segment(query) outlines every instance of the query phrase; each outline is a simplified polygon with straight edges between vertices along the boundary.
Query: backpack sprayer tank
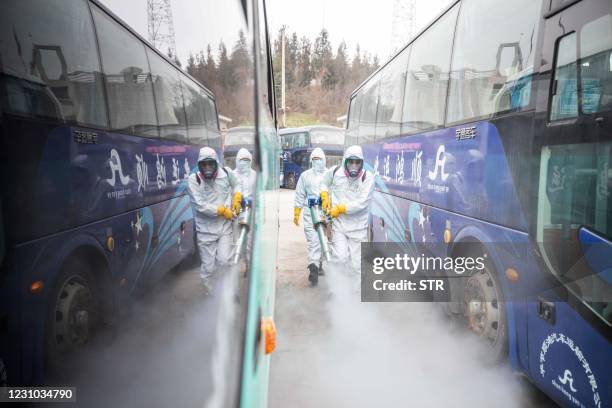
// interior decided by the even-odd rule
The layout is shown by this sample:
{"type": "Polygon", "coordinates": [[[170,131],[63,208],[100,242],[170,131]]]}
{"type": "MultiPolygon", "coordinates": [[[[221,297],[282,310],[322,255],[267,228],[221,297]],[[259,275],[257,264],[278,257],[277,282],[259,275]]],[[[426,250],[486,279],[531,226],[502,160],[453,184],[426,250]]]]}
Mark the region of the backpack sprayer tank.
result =
{"type": "Polygon", "coordinates": [[[238,264],[242,254],[246,247],[246,241],[248,237],[248,233],[250,229],[250,223],[252,204],[252,197],[244,197],[241,203],[242,210],[238,217],[239,235],[235,245],[236,245],[233,263],[238,264]]]}
{"type": "Polygon", "coordinates": [[[331,254],[328,241],[324,231],[326,220],[321,207],[322,203],[320,197],[308,197],[308,204],[313,225],[314,228],[319,238],[321,249],[326,261],[331,261],[331,254]]]}

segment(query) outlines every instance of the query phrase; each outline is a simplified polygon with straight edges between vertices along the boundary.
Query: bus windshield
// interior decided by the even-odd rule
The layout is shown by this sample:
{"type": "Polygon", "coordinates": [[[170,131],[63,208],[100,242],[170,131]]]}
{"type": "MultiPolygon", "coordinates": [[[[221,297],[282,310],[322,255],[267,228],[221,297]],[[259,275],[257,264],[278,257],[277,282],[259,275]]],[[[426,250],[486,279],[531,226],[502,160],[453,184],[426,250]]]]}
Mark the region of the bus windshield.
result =
{"type": "Polygon", "coordinates": [[[310,130],[310,140],[313,145],[322,144],[344,144],[344,130],[310,130]]]}
{"type": "Polygon", "coordinates": [[[226,135],[225,144],[226,146],[245,145],[252,145],[254,140],[253,136],[253,132],[248,130],[243,130],[241,131],[234,131],[236,132],[229,131],[226,135]]]}

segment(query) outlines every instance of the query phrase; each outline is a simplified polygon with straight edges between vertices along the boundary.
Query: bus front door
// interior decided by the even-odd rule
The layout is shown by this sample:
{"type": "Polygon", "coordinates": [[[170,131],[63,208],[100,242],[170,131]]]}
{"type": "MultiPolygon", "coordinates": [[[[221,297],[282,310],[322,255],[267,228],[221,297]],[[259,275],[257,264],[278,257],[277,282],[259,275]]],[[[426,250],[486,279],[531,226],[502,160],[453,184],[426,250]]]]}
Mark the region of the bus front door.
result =
{"type": "Polygon", "coordinates": [[[529,370],[534,381],[563,406],[602,407],[612,405],[612,390],[610,386],[612,351],[610,346],[612,314],[612,149],[612,50],[612,10],[607,0],[583,0],[556,12],[552,11],[546,16],[542,62],[538,94],[548,95],[548,103],[537,107],[538,121],[533,153],[535,162],[533,184],[536,214],[532,228],[546,280],[550,282],[545,289],[536,291],[527,303],[528,316],[529,370]]]}

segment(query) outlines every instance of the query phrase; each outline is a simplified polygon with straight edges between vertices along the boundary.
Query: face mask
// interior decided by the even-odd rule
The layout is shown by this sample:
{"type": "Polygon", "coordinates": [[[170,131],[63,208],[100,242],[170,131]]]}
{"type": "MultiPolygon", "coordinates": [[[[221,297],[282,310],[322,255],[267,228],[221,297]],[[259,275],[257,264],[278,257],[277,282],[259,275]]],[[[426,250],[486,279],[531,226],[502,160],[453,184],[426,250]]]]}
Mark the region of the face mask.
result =
{"type": "Polygon", "coordinates": [[[321,172],[325,170],[325,162],[321,159],[317,160],[312,160],[312,168],[317,172],[321,172]]]}
{"type": "Polygon", "coordinates": [[[357,177],[361,171],[363,161],[359,161],[358,163],[353,162],[348,163],[347,161],[346,169],[350,177],[357,177]]]}
{"type": "Polygon", "coordinates": [[[242,173],[246,173],[251,167],[251,161],[249,160],[239,160],[237,166],[237,168],[238,172],[242,173]]]}
{"type": "Polygon", "coordinates": [[[200,172],[205,179],[211,179],[215,177],[217,168],[217,163],[214,161],[209,160],[201,162],[198,165],[200,172]]]}

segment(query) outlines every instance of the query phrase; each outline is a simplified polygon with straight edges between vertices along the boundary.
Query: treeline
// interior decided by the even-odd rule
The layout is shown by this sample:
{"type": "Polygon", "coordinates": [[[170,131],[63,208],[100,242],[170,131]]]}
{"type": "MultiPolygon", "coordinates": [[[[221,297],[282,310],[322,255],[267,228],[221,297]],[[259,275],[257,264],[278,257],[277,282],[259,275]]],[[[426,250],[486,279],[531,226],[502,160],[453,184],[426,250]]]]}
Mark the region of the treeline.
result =
{"type": "MultiPolygon", "coordinates": [[[[317,123],[337,124],[335,119],[346,112],[349,97],[354,88],[379,66],[378,57],[361,52],[358,45],[354,54],[349,57],[346,44],[342,41],[334,50],[327,31],[323,29],[313,43],[307,36],[299,36],[295,32],[286,36],[285,47],[285,66],[287,121],[287,126],[296,126],[317,123]]],[[[253,73],[250,49],[243,32],[239,32],[238,39],[230,51],[222,41],[214,50],[210,45],[195,55],[190,55],[185,68],[189,73],[215,93],[219,113],[232,119],[232,126],[252,123],[252,111],[253,73]]],[[[275,79],[277,102],[279,109],[281,101],[281,32],[279,31],[273,43],[273,64],[275,79]]]]}
{"type": "MultiPolygon", "coordinates": [[[[349,95],[363,80],[379,67],[378,57],[362,52],[358,44],[353,55],[349,56],[346,43],[343,41],[334,49],[327,30],[323,28],[314,42],[305,36],[298,37],[298,33],[286,34],[285,45],[285,66],[287,126],[305,125],[309,122],[335,124],[337,117],[346,113],[349,95]]],[[[274,40],[273,58],[277,101],[280,110],[281,98],[281,29],[274,40]]]]}
{"type": "Polygon", "coordinates": [[[244,32],[240,31],[237,40],[229,52],[224,42],[220,42],[214,52],[209,44],[205,51],[201,51],[195,55],[190,55],[187,61],[186,71],[212,91],[215,95],[219,114],[232,118],[231,126],[248,125],[253,125],[253,64],[251,56],[250,47],[247,42],[244,32]]]}

